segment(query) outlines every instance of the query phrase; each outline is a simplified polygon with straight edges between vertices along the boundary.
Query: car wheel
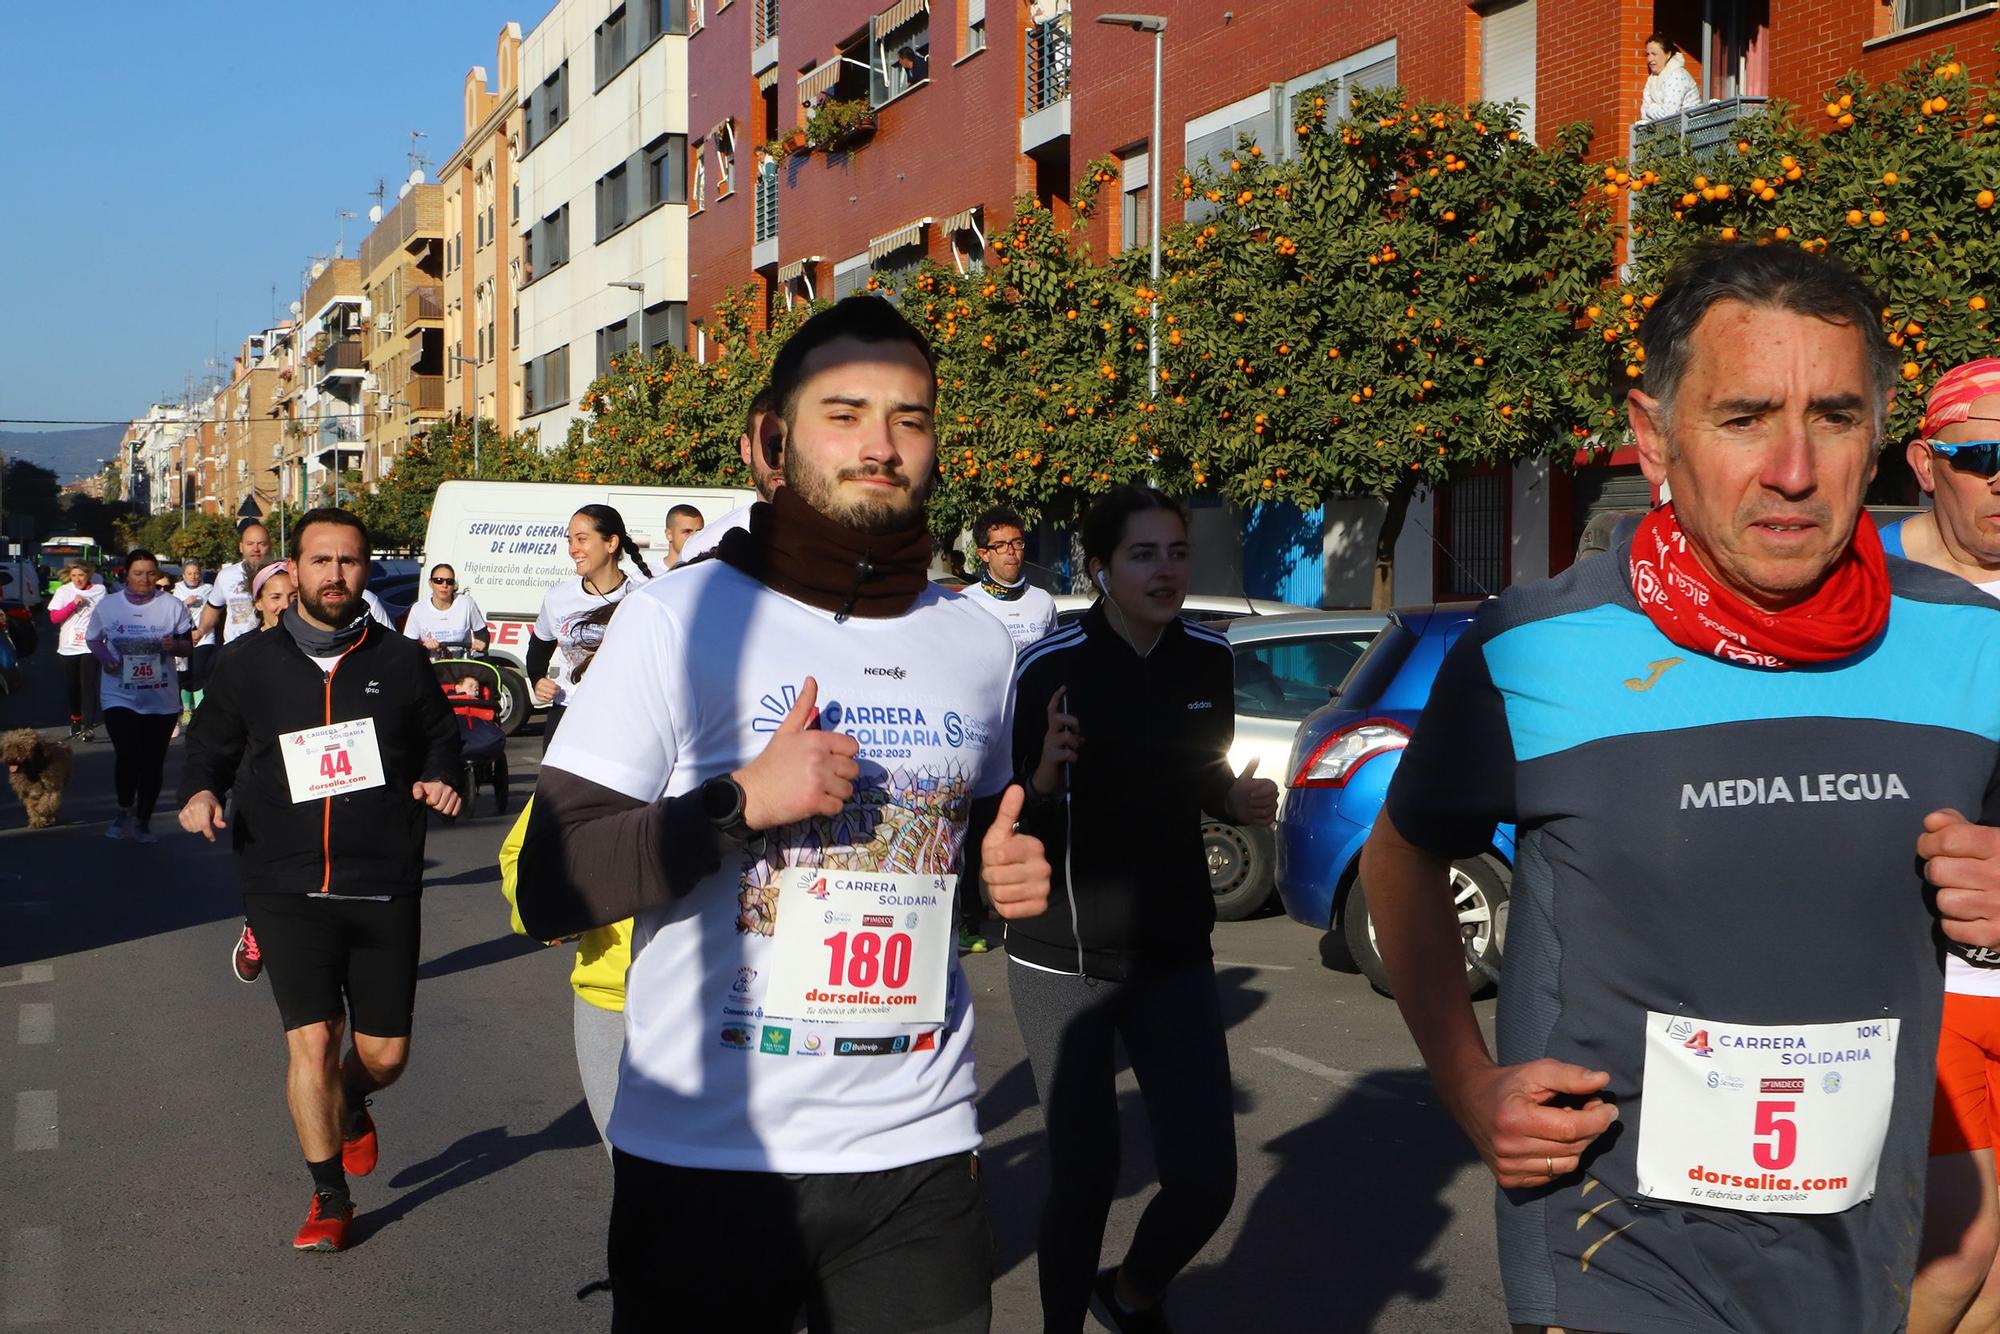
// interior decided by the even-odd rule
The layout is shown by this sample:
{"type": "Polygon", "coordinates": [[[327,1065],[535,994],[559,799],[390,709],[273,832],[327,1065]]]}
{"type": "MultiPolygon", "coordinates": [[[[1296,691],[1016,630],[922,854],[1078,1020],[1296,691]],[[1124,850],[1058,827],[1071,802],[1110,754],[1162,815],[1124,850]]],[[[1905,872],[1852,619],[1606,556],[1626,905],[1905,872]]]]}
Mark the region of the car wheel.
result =
{"type": "Polygon", "coordinates": [[[1237,922],[1257,915],[1269,901],[1273,884],[1274,844],[1271,830],[1242,827],[1207,819],[1202,824],[1203,847],[1217,919],[1237,922]]]}
{"type": "Polygon", "coordinates": [[[497,722],[507,736],[512,737],[525,725],[532,711],[532,693],[523,674],[510,666],[500,665],[501,687],[497,722]]]}
{"type": "MultiPolygon", "coordinates": [[[[1467,957],[1465,973],[1469,995],[1486,995],[1498,982],[1507,921],[1510,874],[1502,863],[1488,855],[1454,861],[1451,867],[1452,894],[1467,957]]],[[[1364,883],[1357,878],[1350,890],[1342,915],[1342,937],[1352,958],[1377,991],[1386,996],[1392,994],[1378,949],[1364,883]]]]}

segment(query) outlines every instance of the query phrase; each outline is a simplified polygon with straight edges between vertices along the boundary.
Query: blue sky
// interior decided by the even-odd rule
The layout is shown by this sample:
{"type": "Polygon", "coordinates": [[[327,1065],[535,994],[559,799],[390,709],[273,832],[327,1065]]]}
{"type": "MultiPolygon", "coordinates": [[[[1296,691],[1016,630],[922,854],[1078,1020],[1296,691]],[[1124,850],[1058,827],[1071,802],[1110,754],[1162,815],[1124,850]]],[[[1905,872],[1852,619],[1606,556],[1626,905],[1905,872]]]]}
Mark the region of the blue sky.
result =
{"type": "Polygon", "coordinates": [[[346,208],[346,255],[357,255],[378,177],[393,190],[408,174],[409,131],[420,130],[434,173],[463,136],[462,79],[472,65],[492,68],[497,32],[510,19],[527,32],[550,8],[550,0],[339,0],[320,4],[113,0],[98,4],[30,3],[9,7],[8,62],[14,118],[0,141],[0,174],[10,206],[0,210],[0,312],[0,418],[128,419],[159,398],[179,398],[187,373],[202,374],[211,355],[225,362],[246,334],[285,313],[312,258],[333,251],[346,208]]]}

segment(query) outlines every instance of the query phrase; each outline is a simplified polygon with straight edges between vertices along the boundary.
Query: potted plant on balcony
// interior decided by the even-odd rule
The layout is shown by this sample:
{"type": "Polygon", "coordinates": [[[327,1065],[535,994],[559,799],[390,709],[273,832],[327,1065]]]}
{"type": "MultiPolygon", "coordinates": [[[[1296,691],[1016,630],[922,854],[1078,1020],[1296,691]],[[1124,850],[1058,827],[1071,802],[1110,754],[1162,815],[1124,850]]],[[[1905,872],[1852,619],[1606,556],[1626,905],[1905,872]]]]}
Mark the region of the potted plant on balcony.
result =
{"type": "Polygon", "coordinates": [[[793,128],[781,141],[781,146],[785,153],[810,152],[811,146],[806,128],[802,125],[793,128]]]}
{"type": "Polygon", "coordinates": [[[877,129],[876,113],[865,98],[829,100],[815,107],[804,129],[812,147],[827,152],[839,151],[862,141],[877,129]]]}

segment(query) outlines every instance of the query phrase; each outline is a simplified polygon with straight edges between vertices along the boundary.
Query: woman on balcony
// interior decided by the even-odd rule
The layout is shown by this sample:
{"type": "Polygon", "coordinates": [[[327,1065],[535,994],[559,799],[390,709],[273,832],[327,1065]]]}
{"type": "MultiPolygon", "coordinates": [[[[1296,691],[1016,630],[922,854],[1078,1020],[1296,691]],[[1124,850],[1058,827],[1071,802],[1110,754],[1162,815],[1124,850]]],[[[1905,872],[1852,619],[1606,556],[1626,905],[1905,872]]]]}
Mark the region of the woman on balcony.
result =
{"type": "Polygon", "coordinates": [[[1649,77],[1643,89],[1639,121],[1647,122],[1677,115],[1701,105],[1700,91],[1687,68],[1684,54],[1677,44],[1662,33],[1656,32],[1644,44],[1649,77]]]}

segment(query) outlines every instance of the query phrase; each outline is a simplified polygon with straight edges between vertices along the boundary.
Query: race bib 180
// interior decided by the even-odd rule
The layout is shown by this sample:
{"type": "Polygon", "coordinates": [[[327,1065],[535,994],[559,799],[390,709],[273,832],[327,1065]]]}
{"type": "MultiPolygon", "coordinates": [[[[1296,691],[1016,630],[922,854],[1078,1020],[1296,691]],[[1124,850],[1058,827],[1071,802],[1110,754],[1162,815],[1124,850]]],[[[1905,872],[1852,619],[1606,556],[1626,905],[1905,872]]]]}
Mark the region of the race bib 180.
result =
{"type": "Polygon", "coordinates": [[[1872,1197],[1893,1101],[1898,1020],[1890,1016],[1839,1023],[1751,1026],[1648,1011],[1646,1018],[1645,1095],[1637,1154],[1637,1191],[1653,1199],[1749,1212],[1804,1214],[1838,1213],[1872,1197]]]}
{"type": "Polygon", "coordinates": [[[950,966],[955,947],[952,916],[956,876],[898,874],[791,867],[775,873],[778,892],[772,974],[764,1005],[770,1014],[802,1021],[840,1022],[878,1020],[894,1023],[942,1023],[946,1015],[950,966]]]}

